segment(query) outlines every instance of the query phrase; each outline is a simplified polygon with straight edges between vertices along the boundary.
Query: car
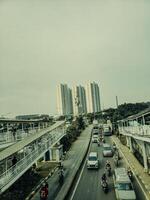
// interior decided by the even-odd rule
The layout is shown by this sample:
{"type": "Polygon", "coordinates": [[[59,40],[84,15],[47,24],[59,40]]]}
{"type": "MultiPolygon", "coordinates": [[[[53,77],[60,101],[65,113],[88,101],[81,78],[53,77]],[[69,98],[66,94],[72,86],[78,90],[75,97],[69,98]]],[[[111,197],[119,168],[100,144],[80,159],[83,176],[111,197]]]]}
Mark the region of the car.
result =
{"type": "Polygon", "coordinates": [[[98,135],[93,135],[92,138],[92,142],[94,143],[98,143],[99,139],[98,135]]]}
{"type": "Polygon", "coordinates": [[[94,134],[97,135],[99,134],[99,129],[93,129],[92,132],[93,136],[94,134]]]}
{"type": "Polygon", "coordinates": [[[131,181],[128,176],[127,172],[125,168],[116,168],[114,172],[113,178],[114,182],[116,197],[117,200],[135,200],[136,198],[135,192],[131,181]]]}
{"type": "Polygon", "coordinates": [[[106,143],[107,144],[103,144],[103,156],[106,157],[112,157],[113,156],[113,152],[111,146],[110,145],[106,143]]]}
{"type": "Polygon", "coordinates": [[[111,136],[112,134],[111,127],[109,126],[104,126],[103,129],[103,134],[106,136],[111,136]]]}
{"type": "Polygon", "coordinates": [[[88,154],[87,165],[87,169],[93,169],[91,168],[98,169],[99,167],[99,161],[97,152],[90,152],[89,156],[88,154]]]}

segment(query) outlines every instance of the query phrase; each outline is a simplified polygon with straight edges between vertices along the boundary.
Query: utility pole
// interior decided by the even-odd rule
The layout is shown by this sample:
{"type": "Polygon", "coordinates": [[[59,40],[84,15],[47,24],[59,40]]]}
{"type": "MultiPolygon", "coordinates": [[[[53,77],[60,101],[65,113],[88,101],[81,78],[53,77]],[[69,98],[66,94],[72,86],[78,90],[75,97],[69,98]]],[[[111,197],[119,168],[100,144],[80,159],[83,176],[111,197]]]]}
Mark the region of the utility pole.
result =
{"type": "Polygon", "coordinates": [[[118,97],[116,95],[116,106],[118,110],[118,97]]]}

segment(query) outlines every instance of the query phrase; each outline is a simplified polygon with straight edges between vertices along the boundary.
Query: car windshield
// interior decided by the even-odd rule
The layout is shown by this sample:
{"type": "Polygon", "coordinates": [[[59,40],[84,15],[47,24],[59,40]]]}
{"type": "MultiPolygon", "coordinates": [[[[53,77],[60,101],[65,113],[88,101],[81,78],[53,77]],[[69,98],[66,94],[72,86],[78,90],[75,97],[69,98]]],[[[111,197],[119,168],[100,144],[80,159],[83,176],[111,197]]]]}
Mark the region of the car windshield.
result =
{"type": "Polygon", "coordinates": [[[118,191],[119,190],[133,190],[131,183],[119,183],[121,184],[117,184],[118,191]]]}
{"type": "Polygon", "coordinates": [[[97,135],[93,135],[94,139],[95,138],[99,137],[97,135]]]}
{"type": "Polygon", "coordinates": [[[107,146],[109,147],[104,147],[104,150],[107,150],[111,151],[111,147],[107,146]]]}
{"type": "Polygon", "coordinates": [[[89,161],[96,161],[97,159],[97,157],[95,156],[89,156],[89,161]]]}

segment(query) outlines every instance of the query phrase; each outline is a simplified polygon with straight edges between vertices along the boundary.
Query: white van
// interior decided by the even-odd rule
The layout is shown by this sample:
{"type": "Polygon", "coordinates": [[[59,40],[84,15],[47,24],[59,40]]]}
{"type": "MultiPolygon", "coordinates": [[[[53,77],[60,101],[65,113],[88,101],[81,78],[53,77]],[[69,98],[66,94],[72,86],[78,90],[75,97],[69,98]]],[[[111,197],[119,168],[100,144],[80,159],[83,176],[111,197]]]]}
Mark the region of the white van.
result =
{"type": "Polygon", "coordinates": [[[98,169],[99,167],[99,163],[98,156],[97,152],[90,152],[90,153],[87,160],[87,168],[90,169],[90,168],[94,168],[98,169]]]}
{"type": "Polygon", "coordinates": [[[136,197],[135,192],[133,188],[133,186],[130,179],[129,178],[127,172],[125,168],[116,168],[115,170],[114,177],[113,175],[115,189],[116,197],[117,200],[136,200],[136,197]]]}

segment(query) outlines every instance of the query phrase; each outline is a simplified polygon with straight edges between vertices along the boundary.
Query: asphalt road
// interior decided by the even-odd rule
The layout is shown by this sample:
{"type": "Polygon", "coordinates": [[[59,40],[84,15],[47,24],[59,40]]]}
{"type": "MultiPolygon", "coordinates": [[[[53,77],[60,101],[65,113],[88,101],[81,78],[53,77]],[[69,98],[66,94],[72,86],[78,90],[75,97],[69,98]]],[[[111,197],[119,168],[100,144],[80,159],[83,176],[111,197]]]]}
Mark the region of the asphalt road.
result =
{"type": "MultiPolygon", "coordinates": [[[[95,143],[91,143],[91,146],[89,152],[93,151],[97,151],[99,156],[100,163],[100,167],[99,170],[91,169],[87,169],[86,164],[85,164],[77,182],[71,192],[68,199],[71,200],[101,200],[99,199],[108,200],[114,200],[116,199],[114,187],[113,180],[112,176],[107,178],[107,179],[109,186],[109,191],[106,195],[103,191],[100,184],[100,179],[104,171],[106,160],[108,160],[111,162],[112,170],[112,174],[113,172],[114,166],[113,159],[111,158],[104,158],[102,154],[102,146],[98,147],[99,146],[95,143]]],[[[143,194],[141,189],[135,179],[134,180],[133,182],[137,198],[137,200],[145,200],[145,198],[143,194]]],[[[122,159],[120,162],[119,167],[126,167],[125,161],[122,159]]],[[[110,137],[105,137],[107,143],[111,143],[111,141],[110,137]]]]}

